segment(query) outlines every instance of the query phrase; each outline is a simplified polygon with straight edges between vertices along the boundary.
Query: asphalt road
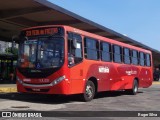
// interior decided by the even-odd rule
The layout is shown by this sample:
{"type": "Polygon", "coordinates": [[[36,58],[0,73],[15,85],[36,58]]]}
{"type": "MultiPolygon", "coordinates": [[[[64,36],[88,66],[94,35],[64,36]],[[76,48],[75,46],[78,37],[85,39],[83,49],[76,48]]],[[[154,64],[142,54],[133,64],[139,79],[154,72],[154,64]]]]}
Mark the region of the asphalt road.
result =
{"type": "MultiPolygon", "coordinates": [[[[86,114],[91,114],[92,118],[90,117],[85,118],[85,119],[90,120],[90,119],[95,120],[93,119],[97,120],[95,112],[87,112],[90,111],[160,111],[160,85],[156,84],[158,85],[153,85],[149,88],[139,89],[139,91],[137,95],[127,95],[124,91],[112,92],[107,92],[99,93],[94,100],[93,100],[89,102],[81,102],[78,97],[79,96],[73,95],[75,96],[60,96],[40,95],[27,94],[11,93],[6,94],[2,93],[0,95],[0,111],[62,111],[65,115],[64,111],[83,111],[81,112],[83,115],[84,111],[87,111],[86,114]]],[[[114,117],[115,114],[115,116],[119,113],[117,112],[113,112],[113,117],[103,117],[103,116],[97,119],[106,119],[110,120],[121,119],[118,117],[114,117]]],[[[74,117],[72,118],[71,117],[67,118],[59,118],[59,117],[55,119],[57,119],[61,120],[68,119],[75,119],[74,117]]],[[[129,120],[133,119],[135,120],[136,118],[127,117],[122,118],[129,120]]],[[[149,120],[152,119],[158,119],[156,120],[160,119],[156,117],[154,118],[147,118],[149,120]]],[[[77,114],[77,112],[72,112],[71,116],[75,114],[77,114]]],[[[143,119],[141,120],[146,119],[146,118],[140,118],[140,117],[136,119],[143,119]]],[[[52,118],[40,118],[43,119],[54,119],[52,118]]],[[[83,118],[76,118],[77,120],[81,120],[83,118]]],[[[1,118],[5,120],[7,119],[5,118],[1,118]]]]}

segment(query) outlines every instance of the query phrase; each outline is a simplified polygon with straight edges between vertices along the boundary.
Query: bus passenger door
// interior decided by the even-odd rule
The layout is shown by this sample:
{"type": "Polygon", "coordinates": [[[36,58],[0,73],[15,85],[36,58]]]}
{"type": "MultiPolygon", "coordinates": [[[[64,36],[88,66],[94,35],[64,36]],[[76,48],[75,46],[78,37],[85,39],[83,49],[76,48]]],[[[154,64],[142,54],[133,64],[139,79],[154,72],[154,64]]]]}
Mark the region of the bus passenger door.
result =
{"type": "Polygon", "coordinates": [[[78,34],[69,32],[68,35],[68,66],[70,69],[70,74],[71,88],[71,92],[72,94],[77,93],[79,93],[83,91],[83,66],[79,63],[81,63],[83,59],[82,50],[82,37],[79,35],[78,34]]]}

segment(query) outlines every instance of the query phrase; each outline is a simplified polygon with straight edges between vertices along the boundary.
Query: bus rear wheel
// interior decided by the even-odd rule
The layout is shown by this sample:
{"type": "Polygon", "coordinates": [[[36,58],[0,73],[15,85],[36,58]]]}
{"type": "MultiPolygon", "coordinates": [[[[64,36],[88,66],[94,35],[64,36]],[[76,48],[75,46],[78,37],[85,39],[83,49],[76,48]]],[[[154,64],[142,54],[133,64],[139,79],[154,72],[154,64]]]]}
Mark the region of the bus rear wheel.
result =
{"type": "Polygon", "coordinates": [[[95,86],[93,82],[91,81],[87,81],[84,92],[81,96],[82,100],[86,102],[90,101],[94,98],[95,94],[95,86]]]}
{"type": "Polygon", "coordinates": [[[133,83],[132,89],[126,90],[127,93],[131,95],[136,95],[138,92],[138,81],[135,79],[133,83]]]}

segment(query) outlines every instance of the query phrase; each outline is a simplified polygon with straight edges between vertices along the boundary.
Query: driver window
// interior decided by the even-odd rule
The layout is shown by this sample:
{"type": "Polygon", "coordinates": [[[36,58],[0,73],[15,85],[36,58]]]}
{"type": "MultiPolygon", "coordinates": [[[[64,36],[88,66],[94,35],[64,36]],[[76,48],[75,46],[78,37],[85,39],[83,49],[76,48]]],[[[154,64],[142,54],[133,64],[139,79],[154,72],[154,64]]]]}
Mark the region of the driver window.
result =
{"type": "Polygon", "coordinates": [[[82,37],[80,35],[73,33],[68,33],[68,66],[72,66],[81,62],[83,58],[82,57],[82,37]]]}

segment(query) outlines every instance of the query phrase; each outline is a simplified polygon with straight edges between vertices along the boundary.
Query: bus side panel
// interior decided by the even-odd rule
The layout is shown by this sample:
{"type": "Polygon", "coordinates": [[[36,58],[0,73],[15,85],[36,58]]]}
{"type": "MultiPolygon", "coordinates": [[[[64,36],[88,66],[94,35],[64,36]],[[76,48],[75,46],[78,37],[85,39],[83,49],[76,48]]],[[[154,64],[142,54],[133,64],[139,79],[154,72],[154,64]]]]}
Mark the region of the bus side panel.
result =
{"type": "Polygon", "coordinates": [[[104,64],[98,64],[98,62],[96,61],[88,60],[84,60],[83,63],[81,63],[77,65],[70,68],[70,72],[71,88],[71,93],[74,94],[79,93],[83,93],[84,91],[85,85],[88,79],[93,78],[93,77],[96,78],[98,87],[98,91],[105,91],[109,90],[109,73],[100,72],[99,69],[99,67],[103,67],[108,65],[104,64]]]}
{"type": "Polygon", "coordinates": [[[128,89],[132,88],[132,85],[134,77],[131,73],[132,69],[133,68],[129,65],[127,65],[116,63],[112,63],[114,67],[112,67],[112,69],[110,71],[110,77],[111,75],[110,80],[110,90],[119,90],[128,89]]]}
{"type": "Polygon", "coordinates": [[[109,69],[110,70],[109,73],[109,90],[115,90],[122,89],[121,82],[121,77],[117,68],[118,64],[116,63],[111,63],[109,69]]]}
{"type": "Polygon", "coordinates": [[[152,85],[152,72],[151,68],[144,68],[142,67],[140,72],[139,75],[139,87],[148,87],[152,85]]]}
{"type": "Polygon", "coordinates": [[[143,68],[140,66],[129,65],[116,63],[107,63],[107,64],[103,62],[99,63],[95,61],[89,60],[85,60],[82,65],[81,63],[71,68],[70,67],[71,93],[74,94],[79,93],[83,93],[84,91],[85,84],[88,79],[92,77],[94,77],[97,79],[98,87],[98,91],[101,92],[99,91],[117,90],[132,89],[134,79],[137,78],[138,78],[139,82],[139,87],[149,87],[152,83],[152,78],[151,69],[150,67],[146,68],[147,67],[143,68]],[[101,72],[99,70],[100,67],[103,67],[108,69],[107,73],[101,72]]]}
{"type": "MultiPolygon", "coordinates": [[[[97,62],[97,61],[92,64],[90,64],[87,68],[89,69],[85,71],[86,75],[85,78],[88,80],[94,77],[95,79],[96,77],[98,89],[97,91],[107,91],[109,90],[109,86],[110,82],[109,84],[110,73],[109,75],[110,70],[108,70],[112,67],[110,63],[109,65],[106,61],[106,63],[102,62],[97,62]]],[[[92,63],[90,61],[94,62],[91,60],[86,60],[86,64],[92,63]]]]}
{"type": "Polygon", "coordinates": [[[69,77],[71,87],[70,92],[72,94],[82,93],[83,91],[84,86],[85,82],[83,79],[84,79],[84,71],[83,64],[81,63],[78,64],[69,68],[70,78],[69,77]]]}

